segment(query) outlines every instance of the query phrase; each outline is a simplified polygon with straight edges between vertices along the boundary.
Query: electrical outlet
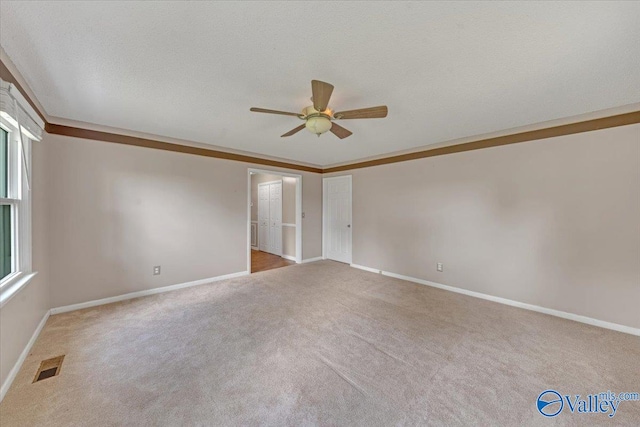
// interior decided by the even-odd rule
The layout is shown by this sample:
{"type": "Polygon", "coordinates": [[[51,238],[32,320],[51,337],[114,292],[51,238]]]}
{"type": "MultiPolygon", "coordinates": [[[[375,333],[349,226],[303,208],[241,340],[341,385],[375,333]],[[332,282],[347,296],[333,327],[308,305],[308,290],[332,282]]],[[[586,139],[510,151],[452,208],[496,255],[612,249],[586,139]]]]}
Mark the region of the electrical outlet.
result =
{"type": "Polygon", "coordinates": [[[154,266],[153,269],[153,275],[160,275],[161,273],[161,266],[154,266]]]}
{"type": "Polygon", "coordinates": [[[437,263],[437,271],[442,272],[443,272],[443,264],[441,263],[437,263]]]}

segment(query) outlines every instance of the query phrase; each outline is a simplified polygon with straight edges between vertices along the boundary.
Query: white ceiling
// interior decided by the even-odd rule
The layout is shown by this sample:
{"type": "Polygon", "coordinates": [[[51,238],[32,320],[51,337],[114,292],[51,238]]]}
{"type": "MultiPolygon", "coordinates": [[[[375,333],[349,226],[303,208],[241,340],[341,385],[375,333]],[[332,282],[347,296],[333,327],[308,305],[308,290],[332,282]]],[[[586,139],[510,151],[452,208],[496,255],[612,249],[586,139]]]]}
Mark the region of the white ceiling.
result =
{"type": "Polygon", "coordinates": [[[0,2],[0,42],[50,116],[210,144],[323,166],[640,102],[640,2],[568,3],[446,3],[382,2],[302,3],[280,2],[177,2],[173,3],[117,2],[0,2]],[[329,133],[318,138],[305,130],[288,139],[278,136],[300,124],[294,117],[250,113],[251,106],[297,112],[309,103],[311,79],[325,80],[336,86],[330,107],[341,110],[387,104],[390,112],[386,119],[340,121],[355,134],[342,142],[329,133]]]}

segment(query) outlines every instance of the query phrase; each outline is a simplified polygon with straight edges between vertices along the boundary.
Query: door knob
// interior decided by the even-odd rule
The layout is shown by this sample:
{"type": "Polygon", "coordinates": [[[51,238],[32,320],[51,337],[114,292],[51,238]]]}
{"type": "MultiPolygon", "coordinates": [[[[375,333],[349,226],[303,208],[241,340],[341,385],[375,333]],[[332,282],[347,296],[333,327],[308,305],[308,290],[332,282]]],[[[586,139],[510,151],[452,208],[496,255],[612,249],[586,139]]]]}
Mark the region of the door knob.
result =
{"type": "Polygon", "coordinates": [[[351,226],[352,225],[348,224],[347,227],[350,228],[351,226]]]}

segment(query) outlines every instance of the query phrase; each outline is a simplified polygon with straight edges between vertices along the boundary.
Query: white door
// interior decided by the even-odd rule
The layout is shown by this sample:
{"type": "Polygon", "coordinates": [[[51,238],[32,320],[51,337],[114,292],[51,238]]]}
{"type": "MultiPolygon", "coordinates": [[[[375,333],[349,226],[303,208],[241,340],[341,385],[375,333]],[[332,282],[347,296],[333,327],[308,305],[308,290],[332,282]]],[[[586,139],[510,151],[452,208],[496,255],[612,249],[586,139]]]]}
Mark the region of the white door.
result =
{"type": "Polygon", "coordinates": [[[352,197],[352,183],[351,176],[343,176],[345,177],[324,178],[324,197],[325,207],[324,211],[325,217],[324,221],[325,227],[324,237],[325,253],[326,258],[350,264],[352,260],[352,236],[351,219],[352,211],[351,207],[352,197]]]}
{"type": "Polygon", "coordinates": [[[270,202],[269,193],[269,184],[259,184],[258,187],[258,240],[259,250],[267,252],[269,247],[269,229],[270,231],[269,222],[269,200],[270,202]]]}
{"type": "Polygon", "coordinates": [[[270,252],[281,257],[282,253],[282,181],[269,184],[270,200],[269,206],[270,224],[270,252]]]}
{"type": "Polygon", "coordinates": [[[276,181],[272,182],[258,184],[258,226],[259,230],[258,237],[258,247],[260,251],[268,252],[280,256],[282,255],[282,181],[276,181]]]}

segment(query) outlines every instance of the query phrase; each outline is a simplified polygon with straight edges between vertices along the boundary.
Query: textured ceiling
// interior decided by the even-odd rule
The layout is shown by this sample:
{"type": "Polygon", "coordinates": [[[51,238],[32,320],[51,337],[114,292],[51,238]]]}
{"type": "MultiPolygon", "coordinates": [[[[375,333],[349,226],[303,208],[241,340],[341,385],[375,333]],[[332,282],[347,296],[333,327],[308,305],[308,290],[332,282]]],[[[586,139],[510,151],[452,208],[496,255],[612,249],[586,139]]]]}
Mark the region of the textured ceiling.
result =
{"type": "Polygon", "coordinates": [[[0,4],[0,44],[25,78],[50,116],[205,143],[323,166],[640,102],[640,2],[612,3],[483,3],[345,2],[339,3],[237,2],[127,2],[15,2],[3,0],[0,4]],[[385,119],[340,121],[355,134],[342,142],[329,133],[318,138],[305,130],[287,139],[278,136],[301,123],[294,117],[249,113],[252,106],[297,112],[309,103],[311,79],[325,80],[336,86],[330,107],[340,110],[388,104],[389,116],[385,119]]]}

